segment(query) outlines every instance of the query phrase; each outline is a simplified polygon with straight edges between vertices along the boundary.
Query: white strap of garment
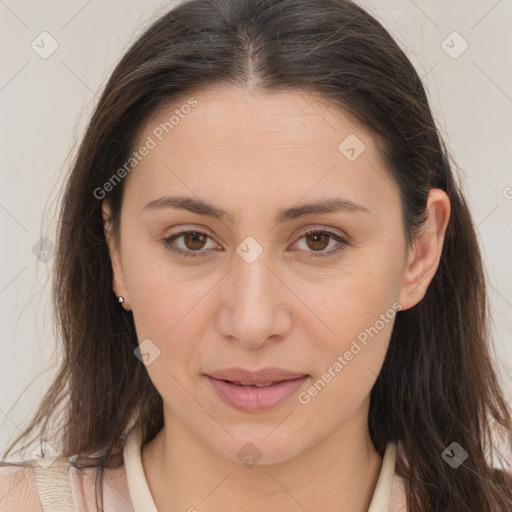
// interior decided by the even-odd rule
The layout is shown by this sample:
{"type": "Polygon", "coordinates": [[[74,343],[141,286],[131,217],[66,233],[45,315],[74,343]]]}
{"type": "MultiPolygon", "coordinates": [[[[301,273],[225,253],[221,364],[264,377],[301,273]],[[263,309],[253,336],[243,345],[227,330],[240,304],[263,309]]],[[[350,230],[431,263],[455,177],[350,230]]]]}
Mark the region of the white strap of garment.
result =
{"type": "Polygon", "coordinates": [[[140,428],[135,428],[130,434],[127,439],[123,452],[126,474],[130,497],[134,512],[158,512],[146,480],[142,464],[141,455],[141,432],[140,428]]]}
{"type": "Polygon", "coordinates": [[[392,442],[388,442],[383,458],[381,468],[374,492],[372,500],[369,507],[368,512],[388,512],[390,501],[396,462],[397,448],[397,444],[392,442]]]}
{"type": "Polygon", "coordinates": [[[63,457],[59,457],[47,467],[38,464],[34,464],[35,477],[40,499],[44,512],[74,512],[74,508],[69,473],[69,461],[63,457]]]}

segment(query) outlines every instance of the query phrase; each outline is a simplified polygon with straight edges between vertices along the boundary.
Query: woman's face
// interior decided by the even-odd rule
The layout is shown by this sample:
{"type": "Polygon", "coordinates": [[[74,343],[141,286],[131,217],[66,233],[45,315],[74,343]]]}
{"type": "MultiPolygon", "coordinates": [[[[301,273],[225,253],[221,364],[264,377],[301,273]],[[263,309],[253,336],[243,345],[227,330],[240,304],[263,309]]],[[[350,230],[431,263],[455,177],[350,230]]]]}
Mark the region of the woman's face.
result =
{"type": "Polygon", "coordinates": [[[141,161],[127,174],[121,215],[120,252],[113,250],[115,292],[125,298],[124,307],[132,311],[143,358],[151,379],[164,401],[166,425],[186,433],[231,461],[261,458],[261,464],[288,460],[327,440],[344,426],[345,436],[358,436],[366,429],[369,395],[385,356],[397,309],[410,307],[404,292],[404,269],[408,260],[398,189],[379,156],[373,138],[351,115],[303,92],[270,93],[219,85],[190,96],[154,116],[142,132],[136,145],[141,161]],[[289,371],[249,376],[218,372],[235,368],[256,372],[270,368],[289,371]],[[224,382],[222,377],[233,382],[286,381],[261,388],[224,382]]]}

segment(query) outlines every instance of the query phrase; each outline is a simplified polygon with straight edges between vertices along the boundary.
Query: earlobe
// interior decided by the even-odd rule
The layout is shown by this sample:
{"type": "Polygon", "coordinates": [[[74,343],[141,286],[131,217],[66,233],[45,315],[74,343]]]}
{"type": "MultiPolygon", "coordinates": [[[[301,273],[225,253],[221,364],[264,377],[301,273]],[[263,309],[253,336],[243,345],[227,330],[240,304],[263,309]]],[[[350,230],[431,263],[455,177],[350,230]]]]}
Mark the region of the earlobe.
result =
{"type": "Polygon", "coordinates": [[[426,291],[436,272],[439,265],[445,236],[450,214],[450,201],[446,193],[439,189],[431,189],[428,196],[427,207],[427,221],[425,227],[417,235],[410,249],[402,278],[402,283],[399,300],[404,311],[419,303],[425,295],[426,291]]]}
{"type": "Polygon", "coordinates": [[[112,288],[115,294],[116,298],[115,298],[125,310],[130,310],[128,302],[128,294],[126,288],[119,250],[112,232],[111,219],[111,212],[109,204],[105,199],[102,204],[102,214],[104,227],[105,239],[107,243],[109,253],[112,267],[113,278],[112,283],[112,288]],[[118,298],[123,297],[122,303],[118,298]]]}

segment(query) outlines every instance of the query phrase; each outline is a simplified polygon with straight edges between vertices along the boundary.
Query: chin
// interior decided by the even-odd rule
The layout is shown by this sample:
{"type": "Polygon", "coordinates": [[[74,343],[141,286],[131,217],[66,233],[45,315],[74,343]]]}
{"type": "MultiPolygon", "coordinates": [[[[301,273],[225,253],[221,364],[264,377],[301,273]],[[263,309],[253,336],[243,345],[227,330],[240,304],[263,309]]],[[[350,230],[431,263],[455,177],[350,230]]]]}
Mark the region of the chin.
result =
{"type": "Polygon", "coordinates": [[[233,433],[233,437],[228,440],[225,445],[211,447],[221,456],[231,462],[242,464],[248,467],[279,464],[286,462],[296,457],[305,452],[307,448],[297,432],[292,432],[283,428],[278,436],[277,431],[279,428],[278,423],[271,428],[244,428],[242,433],[233,433]]]}

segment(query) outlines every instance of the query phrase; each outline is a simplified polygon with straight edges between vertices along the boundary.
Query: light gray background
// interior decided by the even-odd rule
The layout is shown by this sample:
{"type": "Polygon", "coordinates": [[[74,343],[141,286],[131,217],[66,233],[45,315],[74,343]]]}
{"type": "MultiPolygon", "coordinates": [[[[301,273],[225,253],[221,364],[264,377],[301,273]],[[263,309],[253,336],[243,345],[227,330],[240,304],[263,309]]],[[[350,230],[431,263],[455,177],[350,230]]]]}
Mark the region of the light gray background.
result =
{"type": "MultiPolygon", "coordinates": [[[[53,331],[48,278],[52,260],[39,262],[32,249],[43,236],[54,241],[54,211],[73,148],[85,125],[100,91],[114,65],[131,42],[161,13],[165,12],[174,2],[151,1],[49,0],[44,1],[0,0],[1,66],[0,70],[1,150],[0,227],[2,244],[0,274],[1,353],[0,360],[0,451],[4,449],[9,439],[22,429],[56,372],[59,354],[53,331]],[[30,47],[33,41],[39,45],[44,30],[58,42],[58,49],[45,60],[30,47]]],[[[453,1],[399,0],[371,1],[359,2],[384,23],[408,54],[424,80],[439,127],[459,167],[482,245],[488,277],[498,364],[508,397],[512,401],[512,286],[510,262],[512,250],[512,193],[511,156],[512,135],[511,38],[512,2],[508,0],[459,0],[453,1]],[[458,58],[451,57],[464,48],[465,40],[469,46],[458,58]]]]}

